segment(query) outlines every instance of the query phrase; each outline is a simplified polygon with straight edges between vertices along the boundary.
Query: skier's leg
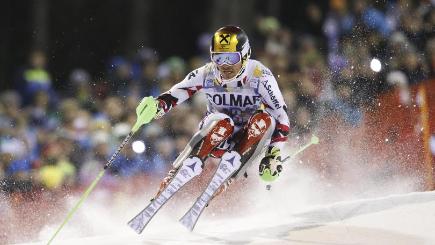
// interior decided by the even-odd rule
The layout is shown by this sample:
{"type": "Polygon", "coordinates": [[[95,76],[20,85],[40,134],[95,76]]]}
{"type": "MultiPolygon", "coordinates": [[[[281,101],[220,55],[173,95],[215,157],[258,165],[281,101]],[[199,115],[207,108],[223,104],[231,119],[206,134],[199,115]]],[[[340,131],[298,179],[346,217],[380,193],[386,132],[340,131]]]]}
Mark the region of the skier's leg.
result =
{"type": "Polygon", "coordinates": [[[270,141],[271,135],[274,129],[275,125],[275,121],[267,112],[263,111],[259,111],[253,115],[243,129],[233,149],[238,152],[241,156],[242,167],[251,160],[253,156],[257,156],[257,155],[262,149],[265,145],[266,142],[270,141]]]}
{"type": "Polygon", "coordinates": [[[206,136],[199,141],[193,148],[192,152],[189,154],[192,156],[197,156],[204,161],[214,149],[228,139],[233,133],[234,127],[232,120],[228,117],[218,121],[211,129],[206,136]]]}
{"type": "Polygon", "coordinates": [[[206,136],[219,121],[226,119],[231,123],[232,127],[233,128],[234,128],[234,124],[232,120],[228,115],[221,113],[212,113],[208,115],[201,121],[201,122],[199,126],[199,131],[194,135],[185,148],[179,155],[175,161],[174,162],[172,167],[177,168],[181,165],[182,161],[190,155],[193,149],[202,139],[206,137],[206,136]]]}
{"type": "Polygon", "coordinates": [[[190,143],[194,142],[194,145],[189,144],[182,153],[186,155],[181,161],[179,156],[174,164],[174,168],[170,170],[167,176],[162,181],[158,192],[156,196],[168,185],[181,166],[187,164],[190,166],[193,164],[200,164],[201,170],[196,175],[200,174],[202,170],[204,162],[213,149],[224,142],[232,135],[234,128],[233,121],[227,115],[220,113],[213,113],[204,119],[200,126],[200,130],[192,139],[190,143]],[[205,135],[200,138],[197,136],[201,136],[205,135]],[[179,163],[176,163],[178,159],[179,163]]]}
{"type": "Polygon", "coordinates": [[[241,166],[239,170],[224,184],[221,187],[216,193],[215,196],[216,196],[225,191],[228,187],[234,180],[237,177],[244,173],[246,169],[263,151],[270,141],[273,131],[275,127],[275,120],[266,112],[262,111],[258,111],[252,116],[244,127],[237,135],[237,139],[235,139],[235,145],[233,150],[240,154],[241,158],[241,166]]]}

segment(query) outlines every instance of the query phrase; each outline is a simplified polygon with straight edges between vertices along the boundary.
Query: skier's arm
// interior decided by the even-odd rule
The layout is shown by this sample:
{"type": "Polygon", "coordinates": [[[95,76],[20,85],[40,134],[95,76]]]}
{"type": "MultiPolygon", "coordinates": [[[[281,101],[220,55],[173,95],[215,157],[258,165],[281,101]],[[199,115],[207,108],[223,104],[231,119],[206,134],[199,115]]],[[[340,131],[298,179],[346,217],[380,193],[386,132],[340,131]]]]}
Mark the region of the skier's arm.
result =
{"type": "Polygon", "coordinates": [[[262,98],[262,102],[266,105],[266,111],[274,117],[276,121],[275,129],[272,135],[271,142],[265,156],[260,162],[259,169],[260,177],[266,181],[274,181],[282,170],[281,154],[284,144],[287,140],[287,137],[289,133],[289,121],[287,113],[287,109],[283,97],[276,80],[269,70],[267,68],[263,68],[263,76],[262,76],[258,87],[258,91],[262,98]]]}
{"type": "Polygon", "coordinates": [[[266,111],[272,115],[275,118],[276,122],[275,128],[272,137],[270,146],[278,148],[280,150],[282,150],[283,146],[287,139],[289,132],[289,119],[287,113],[287,107],[284,100],[281,92],[279,88],[276,80],[272,74],[268,70],[267,72],[271,75],[263,75],[258,88],[258,91],[262,97],[262,100],[266,107],[266,111]]]}
{"type": "Polygon", "coordinates": [[[165,114],[169,111],[174,107],[182,103],[192,96],[197,92],[203,87],[204,67],[201,67],[191,72],[180,82],[175,85],[168,91],[162,94],[157,97],[158,108],[158,112],[155,118],[159,118],[165,114]]]}

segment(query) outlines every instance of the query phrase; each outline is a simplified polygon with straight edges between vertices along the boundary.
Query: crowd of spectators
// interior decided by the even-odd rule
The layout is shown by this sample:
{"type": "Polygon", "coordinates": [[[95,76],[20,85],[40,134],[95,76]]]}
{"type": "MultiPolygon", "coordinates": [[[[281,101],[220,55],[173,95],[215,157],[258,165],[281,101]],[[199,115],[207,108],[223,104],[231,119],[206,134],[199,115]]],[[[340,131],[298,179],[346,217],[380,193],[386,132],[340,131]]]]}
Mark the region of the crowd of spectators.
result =
{"type": "MultiPolygon", "coordinates": [[[[110,60],[104,77],[96,78],[83,68],[72,69],[68,81],[63,81],[65,90],[61,91],[53,89],[53,77],[49,67],[49,60],[43,50],[35,50],[30,54],[29,63],[18,72],[15,90],[2,91],[0,97],[0,185],[3,192],[7,193],[32,191],[36,188],[54,191],[67,187],[86,185],[92,181],[129,131],[136,119],[135,108],[143,96],[155,96],[167,90],[175,83],[182,80],[188,72],[208,62],[209,32],[198,39],[198,49],[204,53],[186,60],[175,56],[162,60],[153,48],[141,48],[134,57],[117,56],[110,60]]],[[[396,86],[405,87],[435,76],[435,8],[433,2],[404,0],[388,1],[382,6],[363,1],[330,0],[330,11],[324,14],[316,4],[310,4],[306,10],[309,28],[302,32],[289,29],[273,17],[257,17],[255,31],[248,33],[253,49],[253,57],[268,66],[277,78],[287,104],[292,126],[291,137],[303,136],[315,129],[317,120],[328,114],[334,114],[353,127],[358,127],[363,119],[365,109],[377,94],[396,86]],[[380,59],[383,69],[379,73],[370,69],[371,58],[380,59]]],[[[162,119],[157,120],[143,128],[134,138],[145,142],[146,150],[142,153],[137,153],[128,145],[113,164],[108,178],[121,179],[140,174],[163,176],[170,169],[171,163],[193,135],[205,110],[205,97],[197,94],[191,101],[179,106],[162,119]]]]}

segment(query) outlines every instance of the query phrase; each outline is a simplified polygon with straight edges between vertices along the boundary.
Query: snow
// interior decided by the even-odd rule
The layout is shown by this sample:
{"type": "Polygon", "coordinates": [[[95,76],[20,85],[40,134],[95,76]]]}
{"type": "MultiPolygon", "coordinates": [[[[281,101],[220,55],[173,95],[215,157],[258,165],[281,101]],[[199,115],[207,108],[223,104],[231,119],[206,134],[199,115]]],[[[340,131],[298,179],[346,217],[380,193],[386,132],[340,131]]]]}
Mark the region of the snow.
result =
{"type": "MultiPolygon", "coordinates": [[[[136,234],[120,221],[111,224],[103,222],[96,224],[101,227],[114,225],[106,233],[92,236],[71,238],[73,234],[80,234],[80,230],[75,230],[70,228],[54,241],[53,244],[139,244],[261,244],[435,244],[435,192],[415,192],[411,193],[376,198],[332,203],[333,204],[315,206],[296,212],[291,209],[281,210],[277,212],[264,212],[258,211],[256,215],[244,215],[229,217],[202,218],[193,232],[190,232],[177,222],[179,217],[173,217],[158,214],[141,235],[136,234]]],[[[40,242],[25,244],[46,244],[46,239],[52,233],[51,229],[40,242]]],[[[89,213],[97,213],[99,208],[85,210],[89,213]]]]}
{"type": "MultiPolygon", "coordinates": [[[[205,183],[188,183],[198,188],[194,190],[186,186],[160,210],[139,236],[127,226],[127,222],[145,207],[157,187],[158,182],[149,186],[143,195],[131,197],[126,193],[111,193],[96,189],[54,240],[53,244],[79,244],[106,245],[129,244],[135,245],[152,244],[311,244],[435,244],[435,192],[414,192],[416,180],[408,177],[387,178],[357,178],[343,185],[335,186],[319,179],[316,172],[306,168],[296,160],[285,168],[286,174],[273,183],[270,191],[266,190],[265,183],[255,177],[255,169],[248,173],[249,178],[238,181],[224,193],[213,200],[200,218],[193,232],[189,232],[178,221],[190,207],[201,191],[205,183]]],[[[38,239],[22,244],[46,244],[62,221],[60,218],[57,223],[47,224],[41,229],[38,239]]],[[[353,164],[345,175],[356,176],[353,171],[362,172],[353,164]]],[[[79,197],[67,199],[71,208],[79,197]]]]}

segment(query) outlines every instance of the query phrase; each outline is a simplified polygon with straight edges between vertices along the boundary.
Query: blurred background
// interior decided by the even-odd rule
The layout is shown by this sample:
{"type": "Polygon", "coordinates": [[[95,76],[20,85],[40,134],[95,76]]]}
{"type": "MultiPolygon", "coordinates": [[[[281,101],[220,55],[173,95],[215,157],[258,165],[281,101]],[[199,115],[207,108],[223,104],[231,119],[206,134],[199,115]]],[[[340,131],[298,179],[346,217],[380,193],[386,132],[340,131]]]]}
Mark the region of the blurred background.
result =
{"type": "MultiPolygon", "coordinates": [[[[157,96],[182,79],[190,71],[209,61],[209,44],[212,33],[219,27],[229,24],[238,25],[247,32],[253,51],[252,58],[259,60],[269,67],[276,77],[288,106],[288,112],[292,125],[287,154],[306,143],[314,132],[322,142],[306,151],[291,163],[312,170],[327,189],[362,197],[381,195],[383,187],[401,184],[400,192],[434,190],[433,173],[435,146],[435,2],[431,0],[408,0],[360,1],[340,0],[318,1],[242,1],[220,0],[207,1],[129,0],[122,1],[4,0],[0,9],[0,216],[0,241],[18,242],[36,238],[44,225],[59,223],[68,208],[64,206],[64,198],[80,194],[95,177],[129,131],[136,118],[135,109],[142,96],[157,96]],[[17,233],[17,229],[26,233],[25,237],[17,233]]],[[[196,95],[191,101],[179,106],[165,117],[146,126],[122,152],[99,186],[99,190],[109,193],[123,192],[133,196],[142,191],[140,187],[150,185],[157,188],[158,183],[170,168],[172,162],[189,141],[205,111],[205,101],[203,95],[196,95]]],[[[329,200],[340,200],[340,196],[334,195],[329,200]]],[[[250,178],[256,178],[255,168],[250,178]]]]}

